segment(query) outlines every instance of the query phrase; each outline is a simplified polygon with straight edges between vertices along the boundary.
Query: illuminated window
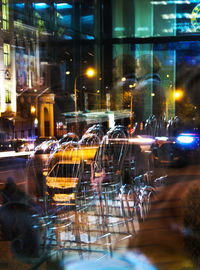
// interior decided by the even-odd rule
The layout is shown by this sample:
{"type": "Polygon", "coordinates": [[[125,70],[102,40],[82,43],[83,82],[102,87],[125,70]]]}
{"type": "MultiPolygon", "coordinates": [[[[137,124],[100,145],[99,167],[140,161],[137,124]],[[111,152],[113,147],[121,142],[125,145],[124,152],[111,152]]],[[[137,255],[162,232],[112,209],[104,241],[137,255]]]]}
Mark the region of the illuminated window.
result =
{"type": "Polygon", "coordinates": [[[11,102],[11,92],[8,90],[6,90],[5,93],[5,102],[6,104],[10,104],[11,102]]]}
{"type": "Polygon", "coordinates": [[[9,30],[9,0],[2,0],[2,12],[3,28],[5,30],[9,30]]]}
{"type": "Polygon", "coordinates": [[[5,44],[5,42],[3,46],[4,54],[4,66],[9,66],[10,64],[10,45],[9,44],[5,44]]]}

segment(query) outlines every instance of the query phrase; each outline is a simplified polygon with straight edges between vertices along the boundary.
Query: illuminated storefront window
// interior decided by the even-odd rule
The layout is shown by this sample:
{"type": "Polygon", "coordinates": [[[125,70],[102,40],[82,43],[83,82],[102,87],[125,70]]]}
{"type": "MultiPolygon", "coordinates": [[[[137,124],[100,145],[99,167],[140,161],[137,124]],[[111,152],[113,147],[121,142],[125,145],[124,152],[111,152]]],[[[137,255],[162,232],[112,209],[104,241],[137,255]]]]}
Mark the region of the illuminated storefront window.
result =
{"type": "Polygon", "coordinates": [[[3,47],[4,55],[4,66],[8,67],[8,65],[9,67],[11,62],[10,53],[10,46],[11,45],[4,43],[3,47]]]}
{"type": "Polygon", "coordinates": [[[2,0],[2,13],[3,25],[3,29],[5,30],[9,30],[9,0],[2,0]]]}

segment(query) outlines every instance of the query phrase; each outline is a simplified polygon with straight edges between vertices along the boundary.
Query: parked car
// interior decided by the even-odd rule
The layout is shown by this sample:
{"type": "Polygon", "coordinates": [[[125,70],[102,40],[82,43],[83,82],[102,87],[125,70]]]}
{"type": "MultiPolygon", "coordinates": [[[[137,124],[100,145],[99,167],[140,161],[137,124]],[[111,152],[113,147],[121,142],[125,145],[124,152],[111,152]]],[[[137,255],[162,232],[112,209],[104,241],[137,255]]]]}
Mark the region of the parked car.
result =
{"type": "Polygon", "coordinates": [[[11,141],[7,140],[9,141],[1,141],[0,144],[0,152],[9,151],[14,151],[13,144],[12,145],[11,141]]]}
{"type": "Polygon", "coordinates": [[[11,141],[14,151],[18,152],[27,151],[33,151],[35,146],[34,143],[35,142],[31,140],[17,139],[15,140],[13,140],[11,141]]]}

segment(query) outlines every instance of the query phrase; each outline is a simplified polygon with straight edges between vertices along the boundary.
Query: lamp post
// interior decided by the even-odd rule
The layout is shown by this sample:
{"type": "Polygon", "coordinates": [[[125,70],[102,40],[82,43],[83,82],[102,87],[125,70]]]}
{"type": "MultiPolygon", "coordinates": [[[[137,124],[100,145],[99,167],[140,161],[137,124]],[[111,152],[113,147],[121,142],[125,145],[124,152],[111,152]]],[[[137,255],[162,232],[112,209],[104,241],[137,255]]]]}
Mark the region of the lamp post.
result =
{"type": "MultiPolygon", "coordinates": [[[[77,89],[76,84],[77,86],[77,81],[78,77],[82,76],[81,75],[77,75],[75,78],[74,83],[74,95],[75,101],[74,99],[75,105],[75,118],[76,132],[78,132],[78,118],[77,103],[77,89]]],[[[85,75],[90,78],[94,77],[95,73],[95,70],[94,69],[90,67],[90,69],[89,67],[83,75],[85,75]]]]}
{"type": "Polygon", "coordinates": [[[129,87],[131,90],[131,98],[130,113],[130,123],[132,129],[133,115],[133,99],[132,101],[133,97],[133,89],[135,88],[136,84],[135,82],[134,84],[130,84],[129,87]]]}

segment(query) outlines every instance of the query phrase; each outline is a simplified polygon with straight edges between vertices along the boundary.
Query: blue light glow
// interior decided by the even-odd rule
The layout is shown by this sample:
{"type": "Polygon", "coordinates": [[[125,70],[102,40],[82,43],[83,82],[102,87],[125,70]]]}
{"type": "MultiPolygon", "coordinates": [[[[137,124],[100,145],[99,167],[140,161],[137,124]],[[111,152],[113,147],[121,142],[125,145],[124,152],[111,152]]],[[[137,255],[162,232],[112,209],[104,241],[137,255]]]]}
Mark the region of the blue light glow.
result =
{"type": "Polygon", "coordinates": [[[68,35],[64,35],[63,38],[67,40],[72,40],[72,37],[68,35]]]}
{"type": "Polygon", "coordinates": [[[192,144],[195,140],[194,134],[181,134],[176,138],[177,142],[178,142],[182,144],[192,144]]]}
{"type": "Polygon", "coordinates": [[[82,16],[80,19],[81,23],[83,23],[92,24],[94,21],[94,16],[92,15],[88,15],[86,16],[82,16]]]}
{"type": "Polygon", "coordinates": [[[89,40],[94,40],[94,36],[88,35],[82,35],[83,38],[89,40]]]}
{"type": "Polygon", "coordinates": [[[55,7],[58,9],[56,10],[67,9],[73,8],[71,7],[73,6],[67,3],[57,3],[59,4],[55,4],[55,7]]]}
{"type": "Polygon", "coordinates": [[[33,7],[36,9],[44,9],[48,8],[48,4],[44,3],[33,3],[33,7]]]}
{"type": "Polygon", "coordinates": [[[14,5],[17,7],[18,8],[24,8],[24,3],[19,3],[14,5]]]}

